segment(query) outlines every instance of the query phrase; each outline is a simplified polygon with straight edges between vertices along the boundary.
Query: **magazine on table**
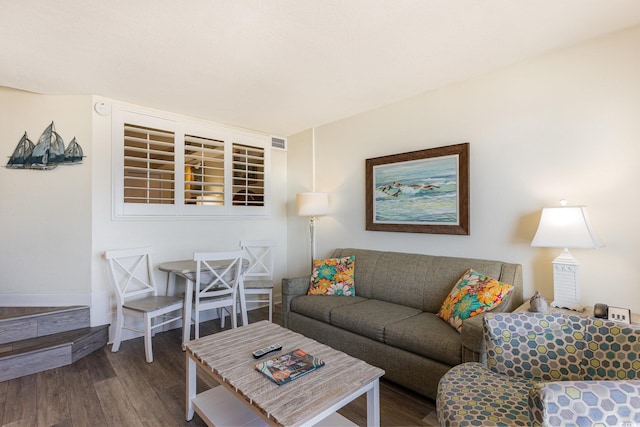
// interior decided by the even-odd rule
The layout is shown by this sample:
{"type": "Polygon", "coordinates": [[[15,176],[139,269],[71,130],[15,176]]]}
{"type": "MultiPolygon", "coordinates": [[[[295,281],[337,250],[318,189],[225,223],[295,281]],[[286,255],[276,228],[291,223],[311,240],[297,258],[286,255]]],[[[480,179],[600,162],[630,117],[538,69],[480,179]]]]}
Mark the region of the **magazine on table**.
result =
{"type": "Polygon", "coordinates": [[[317,369],[325,365],[324,361],[306,353],[303,349],[298,349],[272,359],[256,364],[256,369],[278,385],[282,385],[317,369]]]}

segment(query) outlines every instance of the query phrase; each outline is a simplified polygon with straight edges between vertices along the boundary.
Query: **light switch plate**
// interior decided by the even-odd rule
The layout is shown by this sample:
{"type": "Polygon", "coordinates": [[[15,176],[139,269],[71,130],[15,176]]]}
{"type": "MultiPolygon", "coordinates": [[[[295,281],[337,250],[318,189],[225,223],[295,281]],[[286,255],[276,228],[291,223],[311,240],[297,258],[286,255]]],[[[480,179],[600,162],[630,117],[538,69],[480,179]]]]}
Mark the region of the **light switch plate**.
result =
{"type": "Polygon", "coordinates": [[[630,323],[630,309],[621,308],[617,307],[613,307],[609,306],[608,309],[608,319],[611,320],[620,322],[628,324],[630,323]]]}

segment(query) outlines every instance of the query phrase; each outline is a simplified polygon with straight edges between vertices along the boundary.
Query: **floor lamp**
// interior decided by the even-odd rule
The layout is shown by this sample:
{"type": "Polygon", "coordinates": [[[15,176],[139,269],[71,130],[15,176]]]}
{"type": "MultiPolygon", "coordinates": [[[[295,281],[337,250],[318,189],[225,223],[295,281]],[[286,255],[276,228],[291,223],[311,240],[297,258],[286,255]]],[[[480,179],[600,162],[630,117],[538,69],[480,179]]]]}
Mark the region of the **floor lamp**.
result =
{"type": "Polygon", "coordinates": [[[315,225],[316,217],[328,214],[328,193],[320,192],[305,192],[296,194],[297,212],[299,216],[306,216],[310,218],[309,223],[311,243],[311,263],[313,269],[313,261],[315,258],[315,225]]]}
{"type": "Polygon", "coordinates": [[[554,296],[553,307],[566,308],[576,311],[581,311],[585,309],[579,302],[578,269],[579,264],[569,252],[568,248],[599,248],[604,246],[593,230],[587,217],[586,206],[566,206],[567,202],[563,200],[560,207],[547,208],[543,209],[538,228],[531,243],[531,247],[563,248],[563,252],[553,260],[554,296]]]}

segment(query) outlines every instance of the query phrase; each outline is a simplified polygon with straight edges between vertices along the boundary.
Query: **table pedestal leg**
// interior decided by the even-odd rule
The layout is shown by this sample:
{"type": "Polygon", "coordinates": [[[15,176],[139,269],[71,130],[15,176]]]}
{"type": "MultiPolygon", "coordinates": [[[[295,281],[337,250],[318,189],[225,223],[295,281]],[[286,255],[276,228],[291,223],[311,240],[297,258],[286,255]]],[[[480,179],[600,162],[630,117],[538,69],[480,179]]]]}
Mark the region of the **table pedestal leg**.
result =
{"type": "Polygon", "coordinates": [[[184,346],[190,339],[191,318],[192,312],[192,296],[194,284],[191,280],[185,279],[185,288],[184,307],[183,330],[183,335],[182,346],[184,351],[184,346]]]}

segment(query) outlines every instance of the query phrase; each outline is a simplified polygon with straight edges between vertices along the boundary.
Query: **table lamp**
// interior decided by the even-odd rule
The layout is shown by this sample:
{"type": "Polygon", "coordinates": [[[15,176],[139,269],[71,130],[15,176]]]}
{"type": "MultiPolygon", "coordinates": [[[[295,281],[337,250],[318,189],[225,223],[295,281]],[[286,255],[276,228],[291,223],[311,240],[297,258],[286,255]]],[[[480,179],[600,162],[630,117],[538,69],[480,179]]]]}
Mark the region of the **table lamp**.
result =
{"type": "Polygon", "coordinates": [[[305,192],[296,194],[297,212],[298,216],[307,216],[311,218],[309,222],[311,241],[311,259],[312,265],[315,258],[315,221],[317,216],[327,215],[328,211],[328,193],[320,192],[305,192]]]}
{"type": "Polygon", "coordinates": [[[587,217],[586,206],[566,206],[567,202],[563,200],[560,207],[543,208],[540,220],[536,233],[531,243],[532,247],[564,248],[562,253],[553,260],[554,294],[554,300],[551,305],[558,308],[565,308],[576,311],[583,311],[584,307],[579,304],[578,269],[579,265],[570,253],[568,248],[599,248],[605,246],[593,230],[587,217]]]}

